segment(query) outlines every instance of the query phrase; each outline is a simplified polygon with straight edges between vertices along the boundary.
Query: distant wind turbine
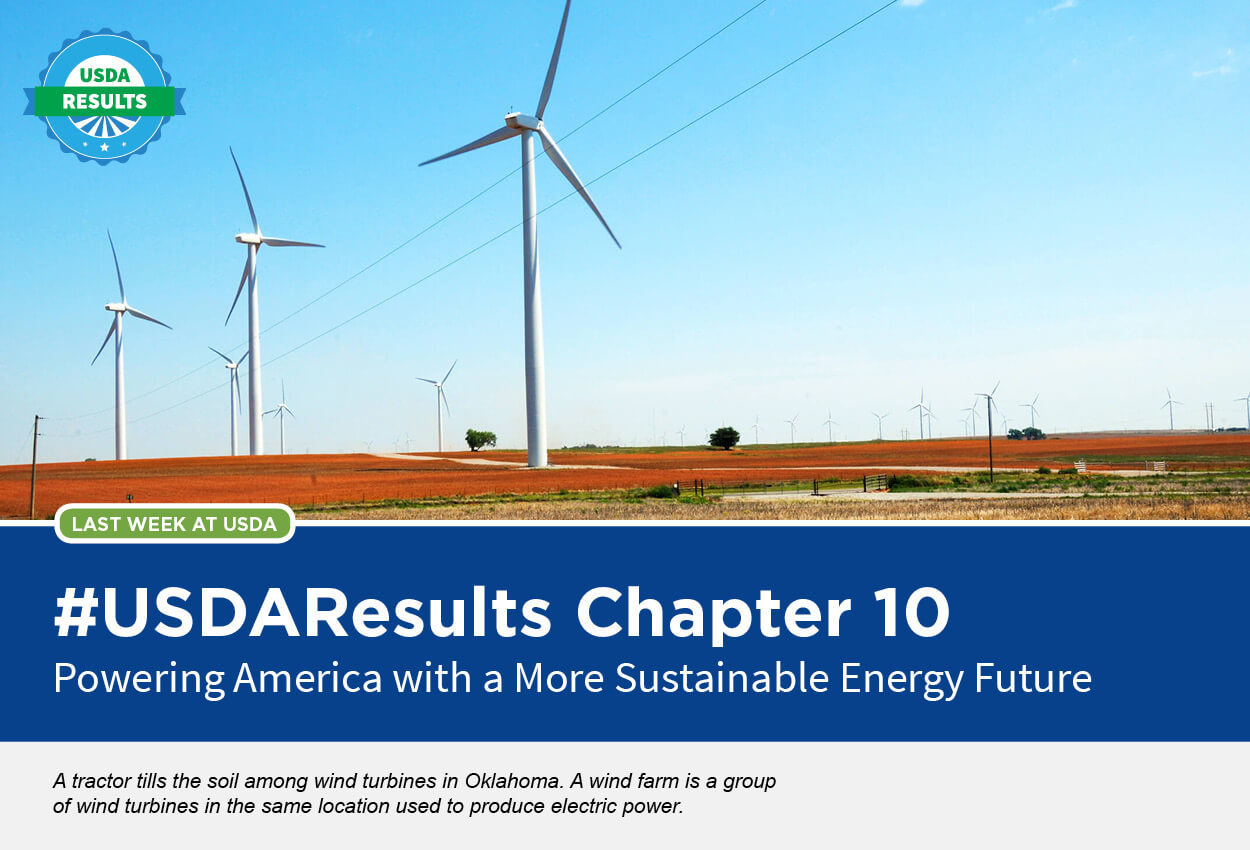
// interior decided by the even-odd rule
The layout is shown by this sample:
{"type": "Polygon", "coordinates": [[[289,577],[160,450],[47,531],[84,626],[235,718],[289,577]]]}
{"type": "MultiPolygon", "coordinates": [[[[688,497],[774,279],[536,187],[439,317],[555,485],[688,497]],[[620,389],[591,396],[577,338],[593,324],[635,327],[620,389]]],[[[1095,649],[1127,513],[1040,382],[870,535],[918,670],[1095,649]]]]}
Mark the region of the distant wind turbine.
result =
{"type": "Polygon", "coordinates": [[[919,403],[908,409],[909,410],[919,410],[920,423],[920,431],[919,435],[920,439],[924,440],[924,417],[925,413],[924,400],[924,392],[922,387],[919,403]]]}
{"type": "Polygon", "coordinates": [[[933,420],[938,417],[933,416],[931,405],[923,410],[924,416],[928,419],[929,437],[931,439],[933,438],[932,425],[933,420]]]}
{"type": "Polygon", "coordinates": [[[791,435],[791,444],[794,444],[795,440],[795,425],[797,418],[798,414],[796,414],[792,419],[782,420],[786,422],[790,425],[791,435]]]}
{"type": "Polygon", "coordinates": [[[1183,405],[1183,403],[1173,399],[1170,392],[1170,388],[1167,389],[1168,401],[1159,409],[1167,408],[1169,413],[1169,430],[1174,430],[1173,405],[1183,405]]]}
{"type": "Polygon", "coordinates": [[[557,38],[537,107],[533,116],[515,112],[505,115],[503,127],[448,153],[422,163],[424,165],[445,159],[517,136],[521,136],[523,208],[526,393],[528,462],[530,467],[547,467],[547,439],[544,366],[538,250],[536,181],[534,163],[534,134],[539,136],[547,156],[589,206],[619,249],[620,244],[582,182],[545,127],[543,118],[551,93],[572,0],[567,0],[557,38]]]}
{"type": "Polygon", "coordinates": [[[285,456],[285,416],[289,415],[295,418],[293,411],[285,404],[285,387],[283,380],[282,385],[282,400],[278,406],[268,411],[264,411],[264,415],[277,415],[280,425],[280,454],[285,456]]]}
{"type": "Polygon", "coordinates": [[[878,440],[882,442],[883,436],[882,425],[884,418],[886,418],[890,415],[888,412],[884,414],[879,414],[874,412],[872,413],[878,420],[878,440]]]}
{"type": "Polygon", "coordinates": [[[261,231],[254,208],[236,157],[231,148],[230,152],[244,192],[254,232],[236,234],[235,241],[247,246],[248,256],[236,295],[226,319],[228,324],[245,284],[248,288],[249,386],[249,452],[253,455],[264,454],[263,443],[260,338],[259,299],[256,268],[259,248],[263,245],[278,247],[324,247],[323,245],[264,236],[261,231]]]}
{"type": "Polygon", "coordinates": [[[442,380],[426,378],[417,379],[432,384],[436,389],[436,403],[438,438],[438,451],[442,453],[444,449],[443,436],[443,411],[445,407],[449,416],[451,414],[445,393],[444,386],[451,373],[458,362],[458,358],[452,365],[442,380]]]}
{"type": "Polygon", "coordinates": [[[113,256],[121,298],[120,302],[106,304],[104,309],[115,314],[109,331],[91,363],[96,362],[111,337],[115,337],[115,456],[117,460],[125,460],[127,456],[123,338],[122,321],[124,315],[128,313],[138,318],[172,329],[166,324],[130,306],[127,301],[116,252],[110,233],[106,231],[113,256]]]}
{"type": "Polygon", "coordinates": [[[1040,398],[1040,394],[1037,394],[1032,402],[1019,405],[1030,409],[1030,427],[1036,427],[1035,418],[1037,410],[1036,405],[1037,400],[1040,398]]]}
{"type": "Polygon", "coordinates": [[[1250,430],[1250,393],[1245,397],[1234,400],[1242,401],[1246,402],[1247,410],[1247,429],[1250,430]]]}
{"type": "Polygon", "coordinates": [[[975,438],[976,434],[975,425],[976,427],[976,418],[979,414],[975,406],[965,408],[960,412],[967,412],[970,414],[969,418],[971,419],[971,436],[975,438]]]}
{"type": "Polygon", "coordinates": [[[758,413],[753,426],[755,435],[755,444],[759,446],[759,418],[758,413]]]}
{"type": "Polygon", "coordinates": [[[683,424],[678,430],[677,433],[679,434],[681,447],[684,447],[684,437],[686,432],[686,428],[683,424]]]}
{"type": "Polygon", "coordinates": [[[839,424],[831,418],[831,409],[828,412],[827,419],[822,424],[828,426],[828,442],[832,444],[834,441],[832,427],[839,424]]]}
{"type": "Polygon", "coordinates": [[[228,391],[230,406],[230,434],[231,456],[238,456],[238,439],[237,416],[241,406],[241,393],[238,372],[239,365],[248,357],[247,352],[237,362],[209,345],[209,349],[226,361],[226,368],[229,372],[228,391]]]}

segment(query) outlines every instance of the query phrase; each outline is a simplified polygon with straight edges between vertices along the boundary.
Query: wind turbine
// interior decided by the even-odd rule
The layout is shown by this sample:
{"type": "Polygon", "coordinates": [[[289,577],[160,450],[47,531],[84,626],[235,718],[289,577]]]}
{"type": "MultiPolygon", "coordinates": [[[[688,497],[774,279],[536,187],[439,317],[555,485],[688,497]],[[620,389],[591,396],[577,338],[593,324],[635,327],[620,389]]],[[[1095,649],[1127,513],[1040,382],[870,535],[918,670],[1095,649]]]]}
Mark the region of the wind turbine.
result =
{"type": "Polygon", "coordinates": [[[223,353],[209,346],[210,350],[226,361],[226,367],[229,372],[228,392],[230,405],[230,416],[231,456],[238,456],[238,439],[237,416],[241,406],[241,393],[237,367],[248,357],[247,352],[236,362],[223,353]]]}
{"type": "Polygon", "coordinates": [[[249,371],[249,452],[253,455],[264,454],[263,443],[260,341],[259,302],[256,267],[259,248],[263,245],[278,247],[324,247],[323,245],[264,236],[258,223],[252,202],[236,158],[231,147],[230,152],[243,189],[253,227],[253,232],[236,234],[235,241],[247,246],[248,255],[241,280],[226,320],[227,325],[246,283],[248,290],[248,352],[250,356],[249,371]]]}
{"type": "Polygon", "coordinates": [[[686,431],[685,425],[678,429],[677,433],[679,434],[681,446],[684,447],[684,438],[686,431]]]}
{"type": "Polygon", "coordinates": [[[924,440],[924,417],[925,413],[924,402],[924,392],[922,387],[922,390],[919,403],[908,409],[909,411],[919,409],[920,423],[920,439],[924,440]]]}
{"type": "Polygon", "coordinates": [[[543,348],[541,300],[538,251],[536,180],[534,164],[534,133],[538,134],[547,156],[589,206],[619,248],[620,244],[582,182],[545,127],[543,118],[551,93],[572,0],[567,1],[545,80],[534,116],[513,112],[505,116],[503,127],[448,153],[419,164],[423,166],[517,136],[521,136],[524,251],[525,354],[528,466],[547,467],[547,438],[545,392],[545,368],[543,348]]]}
{"type": "Polygon", "coordinates": [[[1037,394],[1032,402],[1019,405],[1030,409],[1030,426],[1035,428],[1036,402],[1040,398],[1040,394],[1037,394]]]}
{"type": "Polygon", "coordinates": [[[888,412],[884,414],[878,414],[874,412],[872,413],[878,420],[879,431],[878,440],[883,441],[882,425],[884,418],[886,418],[890,415],[888,412]]]}
{"type": "Polygon", "coordinates": [[[264,411],[264,415],[268,415],[272,414],[278,417],[280,425],[280,454],[285,455],[285,434],[284,421],[286,415],[290,415],[295,418],[293,412],[285,403],[285,389],[283,380],[282,385],[282,400],[278,406],[268,411],[264,411]]]}
{"type": "Polygon", "coordinates": [[[961,412],[967,412],[970,414],[971,424],[971,436],[975,438],[976,434],[975,426],[976,424],[976,417],[979,415],[974,402],[974,406],[968,408],[964,408],[961,412]]]}
{"type": "Polygon", "coordinates": [[[981,393],[975,394],[979,397],[985,397],[987,404],[987,425],[989,452],[989,470],[990,482],[993,483],[993,452],[992,410],[997,407],[994,396],[1001,382],[996,382],[994,389],[987,393],[981,393]]]}
{"type": "Polygon", "coordinates": [[[438,451],[443,453],[443,408],[445,407],[449,416],[450,412],[445,394],[444,385],[458,361],[458,359],[452,364],[442,381],[428,378],[417,378],[431,384],[436,388],[436,402],[438,437],[438,451]]]}
{"type": "Polygon", "coordinates": [[[753,426],[755,435],[755,445],[759,445],[759,418],[758,413],[753,426]]]}
{"type": "Polygon", "coordinates": [[[1250,430],[1250,393],[1246,396],[1235,400],[1241,401],[1245,401],[1247,406],[1247,429],[1250,430]]]}
{"type": "Polygon", "coordinates": [[[822,424],[827,426],[829,430],[828,432],[829,444],[834,442],[832,429],[833,425],[840,424],[831,419],[831,409],[828,412],[827,419],[822,424]]]}
{"type": "Polygon", "coordinates": [[[931,405],[923,410],[924,414],[928,418],[929,438],[933,439],[932,426],[933,419],[937,418],[932,414],[931,405]]]}
{"type": "Polygon", "coordinates": [[[1167,388],[1168,400],[1160,409],[1165,407],[1168,408],[1169,414],[1169,429],[1174,431],[1173,405],[1183,405],[1183,403],[1173,399],[1170,392],[1170,388],[1167,388]]]}
{"type": "Polygon", "coordinates": [[[128,313],[138,318],[172,329],[166,324],[130,306],[127,302],[115,248],[111,239],[111,233],[107,232],[113,256],[121,298],[120,302],[106,304],[105,309],[115,314],[109,331],[91,363],[95,364],[110,338],[115,336],[115,456],[117,460],[123,460],[127,457],[122,317],[128,313]]]}
{"type": "Polygon", "coordinates": [[[782,420],[790,425],[791,435],[791,444],[795,444],[795,423],[797,419],[798,414],[795,415],[792,419],[782,420]]]}

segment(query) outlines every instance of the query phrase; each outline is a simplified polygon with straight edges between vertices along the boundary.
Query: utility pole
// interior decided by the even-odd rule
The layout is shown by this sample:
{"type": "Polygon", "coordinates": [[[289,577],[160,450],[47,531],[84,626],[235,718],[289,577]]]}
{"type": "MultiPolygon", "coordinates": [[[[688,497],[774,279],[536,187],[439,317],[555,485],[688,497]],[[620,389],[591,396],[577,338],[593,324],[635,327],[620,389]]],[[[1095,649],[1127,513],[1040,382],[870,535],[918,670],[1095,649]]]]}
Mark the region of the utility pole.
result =
{"type": "Polygon", "coordinates": [[[32,457],[30,483],[30,519],[35,520],[35,498],[36,476],[37,440],[39,435],[38,428],[38,423],[41,417],[35,414],[34,421],[32,448],[32,457]]]}
{"type": "Polygon", "coordinates": [[[993,459],[992,422],[992,405],[993,407],[992,394],[987,397],[987,424],[989,452],[989,470],[990,482],[992,485],[994,476],[993,459]]]}

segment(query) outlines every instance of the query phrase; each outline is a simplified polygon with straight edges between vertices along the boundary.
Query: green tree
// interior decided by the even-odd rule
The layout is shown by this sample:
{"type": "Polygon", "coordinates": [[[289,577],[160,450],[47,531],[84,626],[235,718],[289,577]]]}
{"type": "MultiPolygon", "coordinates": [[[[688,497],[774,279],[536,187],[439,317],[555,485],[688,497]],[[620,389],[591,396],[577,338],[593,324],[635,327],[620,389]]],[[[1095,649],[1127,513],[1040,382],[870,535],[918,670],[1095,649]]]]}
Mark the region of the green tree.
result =
{"type": "Polygon", "coordinates": [[[1046,433],[1035,427],[1030,427],[1023,429],[1022,434],[1023,439],[1028,440],[1042,440],[1046,439],[1046,433]]]}
{"type": "Polygon", "coordinates": [[[485,446],[495,447],[497,440],[495,433],[488,431],[482,431],[471,429],[466,430],[466,441],[470,449],[475,452],[485,446]]]}
{"type": "Polygon", "coordinates": [[[718,429],[709,435],[708,441],[711,446],[728,450],[737,445],[740,439],[740,434],[732,427],[725,426],[718,429]]]}

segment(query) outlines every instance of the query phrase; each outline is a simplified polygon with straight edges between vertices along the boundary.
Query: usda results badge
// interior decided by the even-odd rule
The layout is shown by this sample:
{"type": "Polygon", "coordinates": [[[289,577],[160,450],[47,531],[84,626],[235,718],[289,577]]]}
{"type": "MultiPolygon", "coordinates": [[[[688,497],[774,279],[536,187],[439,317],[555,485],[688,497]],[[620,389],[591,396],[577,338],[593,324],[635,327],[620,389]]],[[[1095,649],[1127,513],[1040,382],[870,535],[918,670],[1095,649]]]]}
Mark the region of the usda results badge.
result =
{"type": "Polygon", "coordinates": [[[133,38],[128,32],[117,33],[104,29],[96,33],[85,31],[76,39],[66,40],[59,51],[49,55],[49,64],[40,76],[41,86],[25,89],[29,101],[25,113],[47,122],[47,136],[58,141],[63,151],[75,154],[80,161],[94,161],[102,165],[145,152],[147,145],[160,137],[162,127],[172,116],[186,114],[180,102],[185,89],[170,87],[171,77],[163,68],[161,57],[151,52],[147,43],[133,38]]]}

